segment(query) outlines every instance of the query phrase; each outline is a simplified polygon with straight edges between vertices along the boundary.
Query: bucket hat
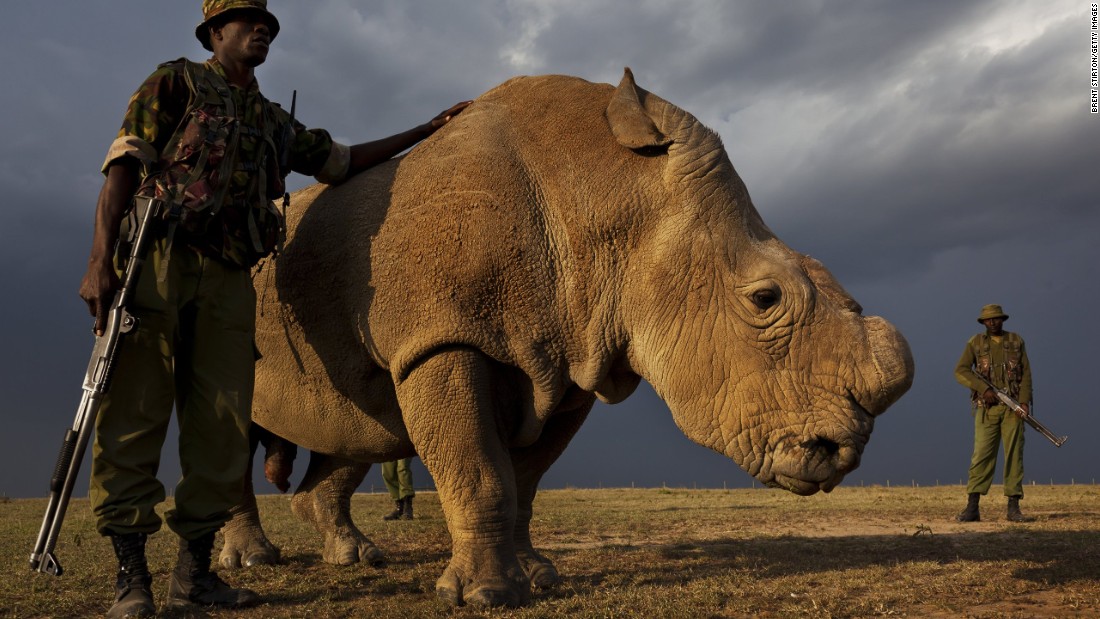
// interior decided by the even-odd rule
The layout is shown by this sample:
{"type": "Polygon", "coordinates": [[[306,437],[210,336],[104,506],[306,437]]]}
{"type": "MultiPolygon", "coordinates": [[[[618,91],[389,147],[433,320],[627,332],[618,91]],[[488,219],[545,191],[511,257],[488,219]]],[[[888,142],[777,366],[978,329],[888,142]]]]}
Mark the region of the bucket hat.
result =
{"type": "Polygon", "coordinates": [[[994,304],[984,305],[977,320],[981,323],[985,320],[992,318],[1000,318],[1007,320],[1009,317],[1002,309],[1000,305],[994,304]]]}
{"type": "Polygon", "coordinates": [[[281,28],[277,18],[267,8],[267,0],[203,0],[203,21],[196,27],[195,34],[197,38],[208,51],[213,51],[209,38],[209,26],[212,19],[231,11],[254,11],[262,13],[267,20],[270,31],[270,36],[273,41],[281,28]]]}

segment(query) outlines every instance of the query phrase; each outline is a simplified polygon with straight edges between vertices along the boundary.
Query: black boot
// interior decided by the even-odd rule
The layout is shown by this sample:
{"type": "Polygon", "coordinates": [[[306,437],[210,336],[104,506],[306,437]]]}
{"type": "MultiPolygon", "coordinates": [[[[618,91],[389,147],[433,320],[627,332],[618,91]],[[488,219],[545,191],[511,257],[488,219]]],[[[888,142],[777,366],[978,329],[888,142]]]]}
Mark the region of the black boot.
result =
{"type": "Polygon", "coordinates": [[[967,506],[961,513],[956,516],[956,520],[962,522],[975,522],[980,521],[979,505],[980,495],[979,493],[969,493],[967,506]]]}
{"type": "Polygon", "coordinates": [[[210,570],[210,562],[215,533],[209,533],[195,540],[181,540],[177,564],[171,575],[167,601],[167,606],[175,608],[192,605],[227,607],[233,608],[251,605],[259,602],[259,596],[254,592],[245,588],[233,589],[210,570]]]}
{"type": "Polygon", "coordinates": [[[156,611],[151,590],[151,576],[148,570],[145,552],[147,535],[143,533],[131,533],[120,535],[110,535],[119,564],[119,570],[116,582],[116,595],[115,602],[105,616],[110,619],[153,617],[156,611]]]}
{"type": "Polygon", "coordinates": [[[413,496],[409,496],[404,498],[404,508],[401,515],[402,519],[407,520],[414,520],[413,509],[413,496]]]}
{"type": "Polygon", "coordinates": [[[1035,519],[1023,515],[1019,507],[1020,496],[1013,496],[1008,497],[1007,518],[1009,521],[1016,522],[1031,522],[1035,519]]]}
{"type": "Polygon", "coordinates": [[[383,516],[384,521],[399,520],[404,512],[405,499],[399,499],[395,501],[395,506],[393,511],[383,516]]]}

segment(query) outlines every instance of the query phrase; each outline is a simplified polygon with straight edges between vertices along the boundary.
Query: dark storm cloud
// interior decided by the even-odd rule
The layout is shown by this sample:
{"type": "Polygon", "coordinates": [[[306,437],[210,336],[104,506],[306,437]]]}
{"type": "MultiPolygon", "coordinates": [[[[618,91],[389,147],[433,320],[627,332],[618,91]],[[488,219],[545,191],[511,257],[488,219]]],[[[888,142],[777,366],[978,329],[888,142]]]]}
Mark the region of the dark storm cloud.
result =
{"type": "MultiPolygon", "coordinates": [[[[633,69],[641,86],[689,111],[720,134],[764,219],[789,245],[822,260],[869,311],[898,324],[913,346],[918,375],[912,391],[882,418],[853,482],[893,480],[954,483],[965,475],[971,437],[964,392],[950,374],[982,303],[1001,302],[1013,317],[1007,326],[1025,335],[1036,370],[1037,407],[1050,425],[1074,438],[1058,452],[1029,436],[1028,477],[1087,480],[1097,474],[1088,437],[1098,431],[1092,400],[1082,389],[1096,372],[1089,353],[1100,341],[1085,325],[1100,302],[1094,267],[1100,257],[1100,204],[1096,178],[1100,118],[1087,112],[1087,5],[1080,2],[912,2],[656,0],[272,1],[284,27],[258,77],[265,94],[286,106],[297,89],[299,118],[350,142],[381,137],[423,122],[455,101],[470,98],[517,74],[561,73],[616,84],[625,65],[633,69]]],[[[0,312],[8,333],[0,383],[6,432],[0,452],[0,495],[42,495],[63,430],[71,422],[91,341],[87,312],[75,294],[87,257],[100,164],[131,92],[157,63],[181,56],[206,57],[191,32],[200,19],[199,2],[116,0],[110,3],[15,3],[0,21],[0,50],[6,60],[1,91],[0,187],[7,203],[0,211],[0,284],[10,300],[0,312]]],[[[728,460],[688,443],[650,388],[644,387],[624,404],[597,407],[573,444],[544,480],[549,485],[749,484],[749,478],[728,460]]],[[[167,481],[178,475],[171,443],[163,462],[167,481]]],[[[296,188],[311,180],[291,177],[296,188]]]]}
{"type": "MultiPolygon", "coordinates": [[[[941,19],[929,21],[944,31],[925,31],[889,62],[894,71],[874,71],[871,65],[850,76],[844,69],[833,71],[837,56],[824,52],[822,62],[812,63],[813,74],[828,77],[812,95],[827,102],[820,125],[810,129],[804,152],[783,170],[782,182],[764,185],[769,222],[789,241],[812,240],[816,253],[838,258],[828,264],[854,277],[910,274],[928,267],[927,258],[952,247],[1017,238],[1067,223],[1074,229],[1096,220],[1087,207],[1095,192],[1082,165],[1096,145],[1089,133],[1090,120],[1077,105],[1066,105],[1080,95],[1080,82],[1067,59],[1078,47],[1071,35],[1081,27],[1071,19],[1057,20],[1036,39],[996,54],[967,39],[968,24],[941,19]],[[820,235],[822,229],[844,230],[845,234],[820,235]],[[852,251],[851,239],[858,239],[863,253],[852,251]]],[[[881,50],[869,44],[864,54],[869,58],[892,58],[895,46],[888,39],[881,50]]],[[[900,21],[912,27],[917,17],[909,14],[900,21]]],[[[968,16],[977,21],[987,13],[979,11],[968,16]]],[[[887,19],[880,29],[893,32],[887,19]]]]}

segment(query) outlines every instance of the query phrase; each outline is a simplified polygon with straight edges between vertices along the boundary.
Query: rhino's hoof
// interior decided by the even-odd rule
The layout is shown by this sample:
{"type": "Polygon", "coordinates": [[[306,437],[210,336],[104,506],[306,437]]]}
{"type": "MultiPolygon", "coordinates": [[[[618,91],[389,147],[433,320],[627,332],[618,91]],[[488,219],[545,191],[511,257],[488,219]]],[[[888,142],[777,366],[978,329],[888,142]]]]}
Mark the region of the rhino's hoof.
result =
{"type": "Polygon", "coordinates": [[[377,567],[385,564],[385,556],[382,550],[365,538],[358,540],[349,540],[345,538],[334,538],[327,543],[323,552],[323,557],[326,562],[341,566],[348,566],[362,562],[377,567]]]}
{"type": "Polygon", "coordinates": [[[261,565],[274,565],[279,563],[281,554],[277,548],[273,546],[250,552],[232,550],[223,552],[220,557],[219,562],[224,569],[239,569],[243,567],[253,567],[261,565]]]}
{"type": "Polygon", "coordinates": [[[243,562],[246,567],[256,567],[262,565],[273,565],[278,564],[280,558],[277,552],[274,553],[270,552],[262,551],[260,552],[252,553],[243,562]]]}
{"type": "Polygon", "coordinates": [[[362,554],[362,561],[374,567],[380,567],[384,565],[386,560],[383,552],[376,546],[368,546],[362,554]]]}
{"type": "Polygon", "coordinates": [[[346,550],[332,557],[326,556],[324,557],[325,561],[334,565],[344,567],[353,565],[359,562],[358,552],[352,550],[346,550]]]}
{"type": "Polygon", "coordinates": [[[490,608],[503,607],[508,607],[513,608],[521,606],[523,602],[520,595],[513,591],[486,587],[481,587],[465,595],[465,602],[473,606],[490,608]]]}
{"type": "Polygon", "coordinates": [[[448,587],[437,586],[436,592],[437,596],[451,606],[456,607],[462,606],[463,602],[460,592],[456,589],[448,587]]]}
{"type": "Polygon", "coordinates": [[[553,565],[548,563],[543,563],[536,566],[529,575],[530,581],[535,588],[541,590],[547,590],[553,588],[561,582],[561,576],[553,565]]]}

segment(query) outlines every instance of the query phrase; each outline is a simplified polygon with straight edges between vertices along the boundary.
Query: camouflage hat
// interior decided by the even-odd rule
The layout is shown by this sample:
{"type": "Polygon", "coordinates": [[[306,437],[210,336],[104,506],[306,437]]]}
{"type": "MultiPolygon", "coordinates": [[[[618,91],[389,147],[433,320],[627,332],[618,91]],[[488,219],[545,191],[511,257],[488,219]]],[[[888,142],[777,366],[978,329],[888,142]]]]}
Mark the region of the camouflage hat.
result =
{"type": "Polygon", "coordinates": [[[271,39],[274,40],[280,29],[279,21],[267,8],[267,0],[203,0],[203,21],[196,27],[195,34],[206,50],[213,51],[209,38],[209,26],[212,19],[230,11],[256,11],[262,13],[268,21],[271,39]]]}
{"type": "Polygon", "coordinates": [[[1006,314],[1005,314],[1000,305],[994,304],[984,305],[978,320],[980,323],[987,319],[996,318],[1001,318],[1006,320],[1010,317],[1006,314]]]}

